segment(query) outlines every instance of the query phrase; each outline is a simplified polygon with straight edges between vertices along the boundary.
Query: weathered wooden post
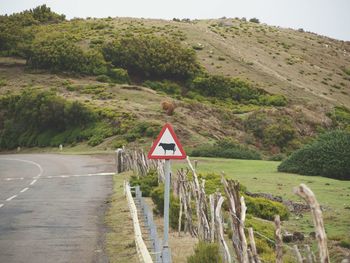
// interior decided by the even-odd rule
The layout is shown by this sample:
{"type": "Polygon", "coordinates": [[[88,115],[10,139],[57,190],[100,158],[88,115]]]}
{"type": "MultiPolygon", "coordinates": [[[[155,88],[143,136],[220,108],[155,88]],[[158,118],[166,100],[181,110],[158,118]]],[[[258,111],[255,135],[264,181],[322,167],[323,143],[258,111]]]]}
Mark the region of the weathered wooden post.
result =
{"type": "Polygon", "coordinates": [[[313,219],[314,227],[315,225],[316,238],[318,242],[319,253],[320,261],[322,263],[328,263],[330,262],[328,250],[327,245],[327,237],[325,232],[323,220],[322,211],[318,202],[313,192],[304,184],[300,184],[299,186],[294,188],[294,193],[304,199],[310,207],[313,219]]]}
{"type": "Polygon", "coordinates": [[[280,216],[278,215],[276,215],[274,220],[275,226],[275,241],[276,245],[275,249],[276,255],[276,263],[282,263],[283,261],[283,248],[282,233],[281,229],[280,216]]]}

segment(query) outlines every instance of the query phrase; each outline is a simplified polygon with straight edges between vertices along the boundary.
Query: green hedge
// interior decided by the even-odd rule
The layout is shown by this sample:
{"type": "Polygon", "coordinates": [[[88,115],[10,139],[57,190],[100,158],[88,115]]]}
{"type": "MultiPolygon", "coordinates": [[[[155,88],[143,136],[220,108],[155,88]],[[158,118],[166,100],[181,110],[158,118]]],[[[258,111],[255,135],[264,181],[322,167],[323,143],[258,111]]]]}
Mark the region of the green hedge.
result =
{"type": "Polygon", "coordinates": [[[350,133],[345,131],[337,130],[322,135],[312,143],[295,152],[278,166],[278,171],[285,172],[296,173],[306,175],[316,175],[339,179],[350,180],[350,133]]]}
{"type": "Polygon", "coordinates": [[[205,145],[196,147],[195,149],[191,151],[190,155],[194,157],[219,157],[224,158],[243,159],[260,160],[261,158],[260,154],[256,151],[249,149],[245,147],[229,141],[223,140],[224,141],[219,141],[213,145],[205,145]]]}

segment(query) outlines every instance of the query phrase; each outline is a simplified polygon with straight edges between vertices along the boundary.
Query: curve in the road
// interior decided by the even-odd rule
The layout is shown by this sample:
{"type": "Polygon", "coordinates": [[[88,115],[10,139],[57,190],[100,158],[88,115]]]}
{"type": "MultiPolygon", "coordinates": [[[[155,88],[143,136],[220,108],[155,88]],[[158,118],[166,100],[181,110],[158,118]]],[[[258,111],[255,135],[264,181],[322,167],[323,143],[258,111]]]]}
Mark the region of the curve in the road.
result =
{"type": "MultiPolygon", "coordinates": [[[[39,171],[38,175],[34,177],[29,186],[23,189],[17,194],[10,197],[6,199],[6,202],[8,202],[14,199],[21,193],[23,193],[29,189],[29,187],[33,185],[37,182],[37,181],[42,175],[44,171],[40,164],[37,163],[32,161],[20,159],[10,158],[0,158],[0,160],[15,161],[23,162],[31,164],[36,166],[37,168],[38,166],[39,171]]],[[[0,208],[4,206],[5,205],[0,203],[0,208]]]]}

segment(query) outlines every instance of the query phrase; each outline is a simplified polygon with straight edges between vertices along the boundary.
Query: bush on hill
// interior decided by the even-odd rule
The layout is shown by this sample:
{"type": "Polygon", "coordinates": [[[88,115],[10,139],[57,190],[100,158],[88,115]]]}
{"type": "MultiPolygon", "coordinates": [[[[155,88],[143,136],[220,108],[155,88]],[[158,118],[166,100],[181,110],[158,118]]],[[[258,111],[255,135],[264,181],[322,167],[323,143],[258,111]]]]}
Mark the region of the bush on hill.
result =
{"type": "Polygon", "coordinates": [[[59,133],[69,131],[69,137],[73,137],[78,140],[80,135],[80,131],[96,120],[95,114],[90,110],[78,102],[70,102],[63,99],[50,92],[45,92],[33,90],[27,90],[19,95],[12,95],[6,96],[0,99],[0,147],[8,149],[14,148],[19,145],[32,146],[49,146],[52,138],[59,133]]]}
{"type": "Polygon", "coordinates": [[[347,108],[343,106],[338,106],[334,107],[333,111],[327,114],[332,120],[335,126],[336,126],[342,129],[348,129],[346,130],[350,131],[350,110],[347,108]]]}
{"type": "Polygon", "coordinates": [[[193,50],[182,47],[180,42],[164,37],[152,35],[139,35],[137,36],[127,36],[121,37],[112,42],[105,44],[102,49],[105,59],[110,62],[116,67],[127,69],[130,74],[147,79],[163,79],[186,80],[197,72],[199,67],[193,50]]]}
{"type": "Polygon", "coordinates": [[[267,112],[259,111],[251,114],[244,121],[245,130],[251,132],[258,140],[262,142],[264,148],[271,149],[274,147],[279,147],[277,148],[283,152],[288,151],[297,147],[298,134],[296,129],[293,125],[292,121],[289,117],[285,116],[280,116],[280,114],[268,114],[267,112]]]}
{"type": "Polygon", "coordinates": [[[0,50],[1,54],[6,55],[12,55],[24,57],[34,37],[33,29],[29,26],[36,25],[46,23],[57,23],[61,22],[65,20],[65,16],[52,12],[50,8],[45,5],[37,7],[33,9],[27,10],[20,13],[16,13],[9,15],[0,16],[0,50]]]}
{"type": "Polygon", "coordinates": [[[258,18],[251,18],[249,21],[253,23],[258,23],[259,25],[260,22],[258,18]]]}
{"type": "Polygon", "coordinates": [[[148,87],[154,90],[166,93],[167,94],[176,95],[180,95],[182,91],[182,87],[177,84],[173,82],[169,81],[152,81],[148,80],[143,83],[144,87],[148,87]]]}
{"type": "Polygon", "coordinates": [[[64,71],[89,74],[98,75],[107,73],[107,69],[106,64],[101,53],[94,50],[85,51],[76,44],[74,42],[71,38],[59,35],[55,35],[44,39],[36,40],[33,44],[27,56],[27,62],[30,67],[40,69],[48,69],[54,71],[64,71]]]}
{"type": "Polygon", "coordinates": [[[242,103],[249,103],[259,105],[284,106],[287,104],[287,100],[281,95],[270,95],[263,91],[255,88],[249,83],[245,81],[241,80],[237,78],[231,78],[220,75],[212,75],[206,74],[204,75],[196,76],[190,84],[190,91],[194,92],[198,92],[201,96],[208,97],[217,98],[223,100],[231,100],[242,103]]]}
{"type": "Polygon", "coordinates": [[[259,153],[255,151],[227,140],[222,140],[224,141],[219,141],[213,145],[205,145],[196,147],[191,153],[190,155],[194,157],[219,157],[224,158],[241,159],[245,159],[258,160],[262,158],[259,153]]]}
{"type": "Polygon", "coordinates": [[[339,179],[350,180],[350,133],[345,131],[337,130],[322,135],[312,143],[297,151],[279,165],[278,171],[285,172],[296,173],[306,175],[316,175],[339,179]]]}

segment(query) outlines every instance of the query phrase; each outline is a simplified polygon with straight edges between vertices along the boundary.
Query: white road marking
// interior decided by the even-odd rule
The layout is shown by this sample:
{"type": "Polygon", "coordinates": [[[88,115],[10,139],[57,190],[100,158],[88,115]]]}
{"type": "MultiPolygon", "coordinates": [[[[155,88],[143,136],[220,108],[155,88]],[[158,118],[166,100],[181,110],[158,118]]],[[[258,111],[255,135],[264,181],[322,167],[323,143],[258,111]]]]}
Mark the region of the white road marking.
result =
{"type": "Polygon", "coordinates": [[[102,176],[106,175],[104,176],[113,175],[116,173],[114,172],[108,172],[110,173],[107,172],[105,173],[100,173],[90,174],[91,175],[102,176]]]}
{"type": "Polygon", "coordinates": [[[35,179],[29,184],[31,185],[35,184],[37,181],[37,179],[35,179]]]}
{"type": "Polygon", "coordinates": [[[17,197],[17,195],[13,195],[13,196],[8,198],[7,200],[6,198],[6,201],[10,201],[17,197]]]}
{"type": "Polygon", "coordinates": [[[28,187],[23,189],[19,192],[22,193],[23,193],[29,189],[28,187]]]}
{"type": "MultiPolygon", "coordinates": [[[[37,181],[42,175],[43,173],[43,169],[40,164],[37,163],[32,161],[24,160],[20,159],[4,158],[0,158],[0,160],[4,160],[17,161],[29,163],[34,165],[38,167],[39,171],[39,174],[36,176],[31,178],[35,179],[30,183],[30,185],[34,185],[37,181]]],[[[59,177],[60,178],[76,177],[91,176],[105,176],[112,175],[116,174],[113,172],[109,172],[111,173],[99,173],[80,175],[65,175],[51,176],[47,176],[47,178],[59,177]]],[[[21,177],[19,178],[5,178],[4,180],[8,181],[17,180],[23,180],[26,178],[21,177]]],[[[10,201],[17,197],[19,195],[14,195],[6,199],[6,201],[10,201]]],[[[26,192],[26,191],[30,188],[26,187],[19,192],[22,193],[26,192]]],[[[0,209],[3,205],[5,204],[0,204],[0,209]]]]}
{"type": "Polygon", "coordinates": [[[4,160],[17,161],[29,163],[34,165],[38,167],[39,171],[39,174],[36,176],[39,177],[43,174],[43,169],[40,164],[37,163],[32,161],[19,159],[11,158],[0,158],[0,160],[4,160]]]}
{"type": "Polygon", "coordinates": [[[24,180],[24,178],[22,177],[20,178],[6,178],[3,180],[7,181],[18,180],[24,180]]]}
{"type": "MultiPolygon", "coordinates": [[[[65,175],[47,176],[43,177],[41,176],[40,178],[50,179],[53,178],[62,178],[75,177],[79,177],[96,176],[108,176],[113,175],[116,173],[114,172],[105,172],[107,173],[103,173],[85,174],[81,174],[65,175]]],[[[2,180],[9,181],[15,180],[34,179],[39,179],[39,177],[37,176],[33,177],[30,177],[26,178],[20,177],[22,178],[5,178],[2,180]]]]}

